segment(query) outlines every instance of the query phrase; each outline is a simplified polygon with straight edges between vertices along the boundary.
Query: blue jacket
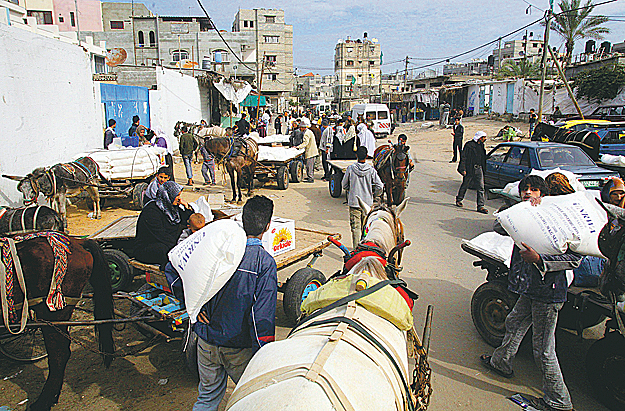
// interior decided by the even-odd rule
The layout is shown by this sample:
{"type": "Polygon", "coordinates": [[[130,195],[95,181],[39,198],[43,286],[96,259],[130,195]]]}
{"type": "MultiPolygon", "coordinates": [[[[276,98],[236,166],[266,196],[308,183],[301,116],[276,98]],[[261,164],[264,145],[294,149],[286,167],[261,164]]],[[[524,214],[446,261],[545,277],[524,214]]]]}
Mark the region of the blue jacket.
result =
{"type": "Polygon", "coordinates": [[[194,324],[193,328],[197,335],[211,345],[234,348],[259,348],[265,344],[275,340],[275,323],[277,292],[277,267],[275,261],[263,247],[261,241],[256,238],[248,238],[246,250],[242,260],[232,277],[214,297],[202,307],[201,311],[209,320],[209,324],[205,324],[199,321],[194,324]]]}

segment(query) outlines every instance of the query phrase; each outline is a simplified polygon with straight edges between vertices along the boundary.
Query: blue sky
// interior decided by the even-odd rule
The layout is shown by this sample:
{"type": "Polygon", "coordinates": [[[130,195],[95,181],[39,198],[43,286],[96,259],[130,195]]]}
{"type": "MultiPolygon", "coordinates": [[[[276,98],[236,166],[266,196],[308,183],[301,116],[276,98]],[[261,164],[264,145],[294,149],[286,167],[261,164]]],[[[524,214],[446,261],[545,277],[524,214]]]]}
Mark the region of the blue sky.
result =
{"type": "MultiPolygon", "coordinates": [[[[410,56],[413,60],[409,67],[421,71],[420,67],[433,61],[420,59],[442,58],[466,51],[495,39],[540,18],[544,13],[537,8],[548,8],[548,0],[419,0],[415,1],[395,0],[334,0],[254,1],[202,0],[203,5],[219,29],[230,30],[238,8],[279,8],[285,10],[286,23],[294,25],[294,64],[299,75],[308,72],[332,74],[334,47],[339,39],[348,37],[361,38],[366,31],[369,37],[379,39],[383,53],[383,72],[388,73],[404,69],[404,62],[396,62],[410,56]],[[531,2],[534,6],[527,10],[531,2]]],[[[203,15],[196,0],[135,0],[144,4],[157,15],[203,15]]],[[[613,43],[625,41],[625,0],[596,7],[594,14],[621,16],[620,21],[612,21],[605,25],[613,31],[605,38],[613,43]]],[[[452,62],[466,62],[473,58],[486,58],[494,47],[490,46],[468,55],[452,60],[452,62]]],[[[562,45],[562,39],[552,31],[550,43],[556,46],[562,45]]],[[[543,28],[535,24],[529,31],[542,38],[543,28]]],[[[576,43],[575,54],[583,50],[583,41],[576,43]]],[[[519,33],[507,39],[520,39],[524,33],[519,33]]],[[[119,2],[129,2],[129,0],[107,0],[119,2]]],[[[555,12],[559,11],[556,0],[555,12]]]]}

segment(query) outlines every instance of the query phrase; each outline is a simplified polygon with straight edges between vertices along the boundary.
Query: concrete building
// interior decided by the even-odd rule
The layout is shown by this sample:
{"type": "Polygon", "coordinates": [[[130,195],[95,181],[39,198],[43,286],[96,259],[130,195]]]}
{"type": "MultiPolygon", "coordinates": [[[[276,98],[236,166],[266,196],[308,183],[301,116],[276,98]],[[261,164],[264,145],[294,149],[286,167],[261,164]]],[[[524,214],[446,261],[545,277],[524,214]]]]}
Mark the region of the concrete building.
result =
{"type": "Polygon", "coordinates": [[[565,77],[569,80],[573,78],[580,73],[587,70],[597,69],[604,66],[625,65],[625,55],[619,53],[609,54],[610,55],[600,56],[596,54],[583,55],[586,57],[565,67],[565,77]]]}
{"type": "Polygon", "coordinates": [[[100,0],[53,0],[54,8],[54,14],[55,24],[59,27],[59,31],[76,31],[79,29],[82,31],[93,31],[95,32],[103,30],[102,19],[102,6],[100,0]]]}
{"type": "Polygon", "coordinates": [[[491,69],[487,61],[483,60],[473,60],[466,63],[451,63],[443,65],[443,75],[450,75],[452,76],[461,75],[465,76],[470,75],[487,75],[491,74],[491,69]]]}
{"type": "Polygon", "coordinates": [[[497,48],[492,52],[495,70],[496,68],[497,70],[506,59],[511,59],[515,60],[523,58],[527,58],[534,62],[540,60],[543,50],[543,40],[535,39],[530,36],[528,40],[516,40],[506,41],[501,49],[497,48]]]}
{"type": "MultiPolygon", "coordinates": [[[[254,57],[256,64],[256,78],[260,79],[262,73],[262,86],[261,92],[270,102],[273,111],[284,111],[286,107],[286,102],[295,85],[295,78],[293,68],[293,26],[286,24],[284,11],[277,9],[240,9],[235,16],[231,32],[251,35],[254,42],[253,48],[255,52],[254,57]],[[265,62],[263,70],[263,59],[265,62]]],[[[257,81],[259,87],[261,81],[257,81]]]]}
{"type": "Polygon", "coordinates": [[[359,102],[369,102],[374,97],[380,95],[381,75],[380,63],[381,53],[381,47],[376,39],[369,39],[366,32],[362,39],[353,40],[349,37],[345,40],[339,40],[335,47],[334,63],[336,82],[334,90],[334,97],[340,111],[348,110],[355,104],[359,102]]]}
{"type": "Polygon", "coordinates": [[[297,98],[300,105],[309,106],[311,101],[319,101],[324,100],[328,103],[331,103],[334,99],[334,75],[329,75],[323,76],[319,74],[314,74],[311,72],[297,77],[297,86],[293,96],[297,98]]]}

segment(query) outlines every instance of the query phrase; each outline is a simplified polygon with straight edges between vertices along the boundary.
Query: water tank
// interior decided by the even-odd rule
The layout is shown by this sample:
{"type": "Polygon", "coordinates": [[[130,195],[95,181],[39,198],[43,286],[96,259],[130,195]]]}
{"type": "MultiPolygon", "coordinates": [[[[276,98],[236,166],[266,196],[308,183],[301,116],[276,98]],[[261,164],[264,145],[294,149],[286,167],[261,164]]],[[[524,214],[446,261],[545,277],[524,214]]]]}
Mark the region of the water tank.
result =
{"type": "Polygon", "coordinates": [[[588,40],[585,44],[585,54],[591,54],[595,52],[595,46],[596,44],[594,40],[588,40]]]}
{"type": "Polygon", "coordinates": [[[612,49],[612,45],[609,41],[605,41],[601,43],[600,48],[601,49],[603,50],[603,53],[611,53],[612,49]]]}
{"type": "Polygon", "coordinates": [[[203,70],[210,70],[212,69],[211,64],[211,59],[207,57],[206,57],[202,59],[202,66],[201,66],[203,70]]]}

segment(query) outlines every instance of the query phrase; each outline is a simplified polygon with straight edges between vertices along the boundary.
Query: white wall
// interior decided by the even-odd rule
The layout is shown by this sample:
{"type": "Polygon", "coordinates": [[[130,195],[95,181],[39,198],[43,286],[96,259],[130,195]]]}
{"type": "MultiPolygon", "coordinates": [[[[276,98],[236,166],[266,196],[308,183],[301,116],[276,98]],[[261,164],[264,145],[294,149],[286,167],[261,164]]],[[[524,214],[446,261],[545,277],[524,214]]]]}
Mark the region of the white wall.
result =
{"type": "MultiPolygon", "coordinates": [[[[24,175],[36,168],[70,160],[76,154],[102,145],[103,136],[102,117],[99,88],[93,83],[89,55],[79,46],[43,36],[17,27],[0,24],[0,131],[0,174],[24,175]]],[[[0,205],[21,206],[21,195],[16,188],[17,183],[0,177],[0,205]]]]}
{"type": "Polygon", "coordinates": [[[151,125],[153,129],[159,124],[168,136],[173,136],[174,125],[179,121],[198,123],[202,118],[202,99],[200,95],[200,89],[197,81],[194,77],[180,73],[176,70],[161,68],[157,68],[157,90],[150,90],[149,92],[151,125]]]}
{"type": "Polygon", "coordinates": [[[506,109],[507,95],[507,83],[493,83],[493,98],[492,103],[491,112],[495,112],[501,114],[505,113],[506,109]]]}

